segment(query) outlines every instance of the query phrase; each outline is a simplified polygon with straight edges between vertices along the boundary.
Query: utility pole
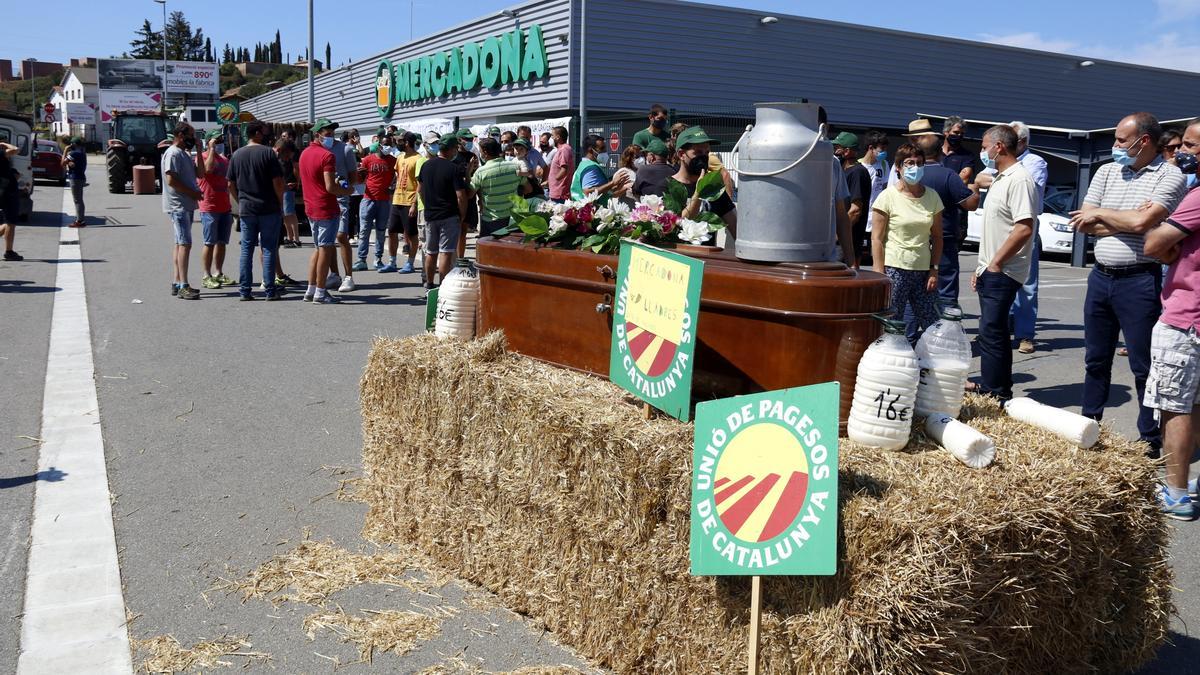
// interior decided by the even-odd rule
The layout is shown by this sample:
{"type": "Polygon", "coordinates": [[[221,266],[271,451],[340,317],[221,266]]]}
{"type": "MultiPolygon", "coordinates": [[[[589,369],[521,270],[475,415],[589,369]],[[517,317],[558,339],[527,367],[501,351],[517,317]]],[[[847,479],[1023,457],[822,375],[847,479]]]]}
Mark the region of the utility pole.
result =
{"type": "Polygon", "coordinates": [[[162,96],[161,107],[165,113],[167,102],[167,5],[166,7],[167,0],[153,0],[162,6],[163,12],[163,28],[162,32],[163,50],[162,96]]]}
{"type": "Polygon", "coordinates": [[[29,58],[29,77],[31,89],[32,126],[31,127],[36,125],[38,121],[38,107],[36,102],[35,87],[34,68],[35,58],[29,58]]]}
{"type": "Polygon", "coordinates": [[[315,114],[314,81],[314,70],[313,66],[314,50],[313,8],[314,0],[308,0],[308,47],[307,70],[308,92],[308,107],[309,121],[315,124],[316,119],[315,114]]]}

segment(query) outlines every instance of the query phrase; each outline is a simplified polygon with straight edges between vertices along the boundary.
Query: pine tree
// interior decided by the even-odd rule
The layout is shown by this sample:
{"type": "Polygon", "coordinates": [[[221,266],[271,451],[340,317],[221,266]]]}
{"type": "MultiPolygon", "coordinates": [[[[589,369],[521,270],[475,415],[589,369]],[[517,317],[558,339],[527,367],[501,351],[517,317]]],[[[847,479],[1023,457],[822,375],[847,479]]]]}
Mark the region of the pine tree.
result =
{"type": "Polygon", "coordinates": [[[175,11],[170,14],[167,24],[166,33],[168,60],[199,61],[204,59],[205,53],[204,49],[205,39],[200,28],[194,31],[182,11],[175,11]]]}
{"type": "Polygon", "coordinates": [[[330,44],[328,41],[325,48],[325,69],[329,69],[332,67],[331,60],[331,49],[330,44]]]}
{"type": "Polygon", "coordinates": [[[225,63],[233,62],[235,60],[235,56],[229,44],[230,43],[226,43],[222,55],[222,62],[225,63]]]}
{"type": "Polygon", "coordinates": [[[215,57],[212,47],[211,42],[209,38],[205,38],[204,44],[205,62],[215,62],[215,57]]]}
{"type": "Polygon", "coordinates": [[[279,30],[276,31],[275,39],[272,50],[272,62],[278,64],[282,63],[282,53],[281,38],[279,30]]]}
{"type": "Polygon", "coordinates": [[[129,56],[135,59],[153,59],[162,57],[162,32],[154,31],[149,20],[144,20],[143,26],[135,32],[135,38],[130,42],[131,49],[129,56]]]}

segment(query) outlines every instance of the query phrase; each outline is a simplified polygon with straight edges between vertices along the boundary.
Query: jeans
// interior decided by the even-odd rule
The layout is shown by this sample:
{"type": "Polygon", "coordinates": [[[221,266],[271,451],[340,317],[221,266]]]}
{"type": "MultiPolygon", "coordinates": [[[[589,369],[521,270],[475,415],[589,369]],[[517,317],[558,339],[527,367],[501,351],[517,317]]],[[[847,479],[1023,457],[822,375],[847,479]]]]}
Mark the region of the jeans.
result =
{"type": "Polygon", "coordinates": [[[263,282],[268,296],[274,295],[276,291],[274,270],[279,238],[282,225],[282,216],[278,214],[263,215],[242,213],[240,217],[241,233],[241,251],[239,263],[239,290],[241,295],[246,296],[251,295],[252,283],[252,261],[255,245],[262,245],[263,282]]]}
{"type": "Polygon", "coordinates": [[[187,210],[173,210],[167,214],[172,223],[174,232],[175,245],[186,245],[190,246],[192,243],[192,235],[193,211],[187,210]]]}
{"type": "Polygon", "coordinates": [[[84,189],[86,182],[84,178],[71,178],[69,180],[71,193],[73,198],[76,214],[76,222],[83,222],[85,218],[84,189]]]}
{"type": "Polygon", "coordinates": [[[1008,313],[1020,285],[1016,280],[1003,273],[985,271],[977,277],[976,287],[980,305],[980,314],[977,341],[981,357],[981,392],[1006,400],[1012,399],[1012,350],[1009,331],[1008,313]]]}
{"type": "Polygon", "coordinates": [[[212,246],[219,243],[227,245],[231,238],[233,223],[233,216],[231,212],[218,213],[201,211],[200,216],[202,227],[202,238],[205,246],[212,246]]]}
{"type": "Polygon", "coordinates": [[[1137,425],[1140,439],[1156,447],[1161,447],[1161,433],[1152,409],[1144,405],[1146,381],[1150,370],[1152,333],[1161,311],[1161,276],[1157,269],[1151,271],[1148,266],[1146,270],[1125,276],[1109,275],[1094,268],[1089,276],[1084,309],[1085,369],[1082,414],[1100,421],[1109,397],[1112,366],[1119,333],[1123,333],[1128,353],[1129,366],[1134,376],[1139,413],[1137,425]]]}
{"type": "Polygon", "coordinates": [[[944,234],[942,239],[943,243],[942,257],[939,263],[937,293],[943,305],[958,305],[960,270],[958,254],[959,250],[957,235],[953,233],[948,235],[944,234]]]}
{"type": "Polygon", "coordinates": [[[375,259],[381,258],[383,253],[384,235],[388,227],[390,202],[385,200],[375,200],[363,199],[359,209],[358,255],[358,259],[365,261],[369,247],[370,234],[373,229],[375,232],[375,259]]]}
{"type": "Polygon", "coordinates": [[[1031,257],[1031,262],[1029,276],[1026,282],[1019,290],[1010,312],[1012,319],[1014,337],[1019,340],[1024,339],[1032,340],[1035,335],[1035,329],[1038,307],[1038,294],[1039,262],[1041,250],[1041,244],[1040,237],[1035,234],[1031,257]]]}

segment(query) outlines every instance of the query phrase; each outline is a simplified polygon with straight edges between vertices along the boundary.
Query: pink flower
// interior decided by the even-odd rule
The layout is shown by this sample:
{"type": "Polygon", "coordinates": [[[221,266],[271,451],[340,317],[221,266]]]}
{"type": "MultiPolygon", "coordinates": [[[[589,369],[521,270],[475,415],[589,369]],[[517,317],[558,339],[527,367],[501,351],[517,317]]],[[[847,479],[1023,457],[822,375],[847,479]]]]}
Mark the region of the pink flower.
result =
{"type": "Polygon", "coordinates": [[[590,223],[585,221],[581,221],[575,228],[578,233],[585,234],[591,232],[591,227],[590,223]]]}
{"type": "Polygon", "coordinates": [[[653,212],[648,206],[640,205],[633,210],[630,217],[633,222],[641,222],[653,220],[654,214],[653,212]]]}
{"type": "Polygon", "coordinates": [[[665,234],[671,234],[675,228],[675,224],[674,219],[670,221],[664,222],[661,223],[662,231],[665,234]]]}
{"type": "Polygon", "coordinates": [[[583,222],[590,223],[594,216],[591,204],[588,204],[579,209],[578,214],[579,219],[583,222]]]}
{"type": "Polygon", "coordinates": [[[563,217],[566,222],[570,225],[574,225],[578,224],[579,220],[579,214],[577,209],[572,208],[567,210],[563,217]]]}
{"type": "Polygon", "coordinates": [[[664,231],[669,231],[668,227],[672,227],[677,223],[679,216],[671,211],[664,211],[663,213],[656,215],[657,222],[663,226],[664,231]]]}

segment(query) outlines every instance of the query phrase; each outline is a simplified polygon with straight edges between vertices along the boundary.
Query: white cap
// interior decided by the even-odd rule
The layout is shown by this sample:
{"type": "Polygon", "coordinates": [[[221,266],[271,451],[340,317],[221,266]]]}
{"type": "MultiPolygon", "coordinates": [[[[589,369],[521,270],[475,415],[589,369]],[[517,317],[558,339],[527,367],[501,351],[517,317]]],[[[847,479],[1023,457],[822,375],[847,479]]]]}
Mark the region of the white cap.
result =
{"type": "Polygon", "coordinates": [[[424,143],[430,144],[436,142],[440,140],[441,136],[438,132],[434,131],[428,131],[424,137],[424,143]]]}

